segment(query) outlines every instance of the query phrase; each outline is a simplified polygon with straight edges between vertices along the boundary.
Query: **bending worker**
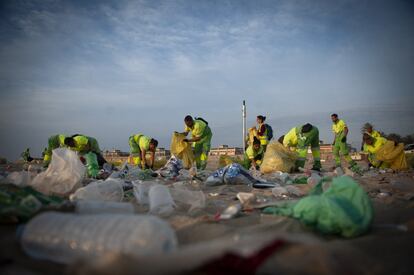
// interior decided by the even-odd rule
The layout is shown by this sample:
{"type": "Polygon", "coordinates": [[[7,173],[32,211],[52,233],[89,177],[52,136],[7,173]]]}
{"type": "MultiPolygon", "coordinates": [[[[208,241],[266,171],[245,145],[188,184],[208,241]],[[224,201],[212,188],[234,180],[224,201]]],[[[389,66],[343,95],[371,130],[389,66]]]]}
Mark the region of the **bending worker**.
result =
{"type": "Polygon", "coordinates": [[[97,141],[95,138],[77,134],[71,136],[67,136],[60,134],[49,137],[48,143],[48,147],[44,155],[44,162],[45,166],[48,166],[51,160],[52,154],[52,150],[61,147],[65,147],[77,152],[82,156],[86,163],[87,170],[90,177],[95,177],[98,175],[100,168],[106,161],[103,157],[97,141]]]}
{"type": "Polygon", "coordinates": [[[247,169],[259,169],[260,165],[261,165],[264,154],[264,150],[261,144],[260,140],[255,137],[254,136],[253,144],[248,146],[244,154],[243,167],[247,169]]]}
{"type": "Polygon", "coordinates": [[[397,143],[391,140],[380,137],[375,138],[368,134],[364,134],[363,140],[366,145],[366,149],[369,154],[369,158],[370,162],[374,167],[381,168],[391,168],[396,171],[401,170],[406,170],[408,167],[406,160],[403,143],[397,143]]]}
{"type": "Polygon", "coordinates": [[[187,142],[192,142],[197,169],[205,170],[207,163],[208,156],[211,146],[212,132],[208,124],[208,122],[201,118],[197,118],[193,119],[190,115],[187,115],[184,120],[186,126],[183,135],[187,136],[190,131],[192,135],[191,139],[183,139],[187,142]]]}
{"type": "Polygon", "coordinates": [[[142,169],[146,169],[150,168],[153,169],[156,149],[158,145],[158,141],[154,139],[144,135],[140,134],[137,134],[130,136],[129,140],[130,152],[130,156],[132,157],[132,161],[134,165],[141,165],[142,169]],[[150,159],[149,164],[147,164],[146,157],[146,152],[150,152],[150,159]]]}
{"type": "MultiPolygon", "coordinates": [[[[367,134],[373,137],[373,138],[377,138],[381,137],[381,134],[377,131],[373,129],[373,125],[369,123],[365,123],[365,124],[362,129],[362,135],[367,134]]],[[[366,145],[363,140],[362,145],[362,149],[360,150],[366,151],[366,145]]]]}
{"type": "Polygon", "coordinates": [[[357,166],[354,160],[350,157],[347,144],[347,136],[349,131],[347,126],[344,121],[339,119],[337,114],[332,114],[331,117],[333,123],[332,130],[334,134],[333,149],[333,153],[335,160],[335,166],[340,168],[341,164],[340,153],[341,153],[350,166],[351,169],[357,166]]]}
{"type": "Polygon", "coordinates": [[[296,162],[296,170],[305,166],[307,156],[308,148],[310,145],[314,161],[313,165],[312,170],[320,171],[321,167],[320,154],[319,135],[319,131],[317,127],[307,123],[307,124],[293,128],[284,136],[282,136],[278,141],[286,147],[293,147],[298,154],[298,158],[296,162]]]}

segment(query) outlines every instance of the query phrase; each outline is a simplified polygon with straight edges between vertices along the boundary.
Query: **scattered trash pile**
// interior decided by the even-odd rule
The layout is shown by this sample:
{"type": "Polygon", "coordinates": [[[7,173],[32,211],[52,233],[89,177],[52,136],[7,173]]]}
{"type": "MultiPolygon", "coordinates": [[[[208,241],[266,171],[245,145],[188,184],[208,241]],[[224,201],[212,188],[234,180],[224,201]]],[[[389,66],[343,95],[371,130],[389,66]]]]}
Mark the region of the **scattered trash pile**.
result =
{"type": "MultiPolygon", "coordinates": [[[[370,197],[355,180],[340,169],[330,173],[305,170],[297,174],[288,174],[294,165],[295,159],[275,145],[271,143],[268,148],[272,154],[266,154],[269,158],[264,160],[261,171],[248,171],[235,162],[215,171],[198,171],[188,163],[191,156],[184,157],[184,161],[174,156],[158,171],[144,170],[125,164],[120,168],[105,167],[106,178],[98,180],[85,177],[86,170],[74,152],[66,149],[57,149],[53,151],[52,161],[47,170],[39,172],[35,169],[5,174],[0,178],[0,220],[3,224],[26,223],[18,238],[24,251],[33,258],[68,264],[87,259],[93,262],[98,256],[121,255],[133,258],[149,257],[153,255],[174,255],[179,258],[189,254],[195,247],[182,245],[180,241],[181,231],[196,224],[212,225],[225,223],[229,220],[241,217],[281,216],[296,219],[304,226],[304,232],[349,238],[356,237],[368,232],[373,221],[373,209],[370,197]]],[[[216,257],[238,245],[257,246],[250,255],[261,253],[267,249],[273,251],[292,240],[275,239],[274,235],[261,234],[259,239],[254,233],[235,241],[223,241],[215,247],[210,246],[217,242],[209,240],[209,255],[198,262],[198,266],[209,267],[208,263],[216,257]]],[[[178,145],[180,136],[176,133],[173,138],[178,145]]],[[[175,148],[183,156],[186,148],[175,148]]]]}

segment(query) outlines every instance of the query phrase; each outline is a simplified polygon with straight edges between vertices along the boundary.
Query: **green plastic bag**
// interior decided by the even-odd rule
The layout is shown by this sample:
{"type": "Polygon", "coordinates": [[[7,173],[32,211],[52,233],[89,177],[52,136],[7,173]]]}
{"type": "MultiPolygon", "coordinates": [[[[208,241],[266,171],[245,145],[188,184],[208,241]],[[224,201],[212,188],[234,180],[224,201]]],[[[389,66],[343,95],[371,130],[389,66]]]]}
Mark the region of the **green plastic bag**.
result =
{"type": "Polygon", "coordinates": [[[86,161],[86,165],[88,174],[89,177],[93,177],[94,178],[98,175],[99,171],[99,167],[96,154],[93,152],[88,152],[88,153],[83,155],[86,161]]]}
{"type": "Polygon", "coordinates": [[[58,206],[63,203],[63,199],[55,196],[47,196],[37,191],[30,187],[25,187],[21,188],[11,184],[0,184],[0,224],[6,223],[15,223],[27,221],[44,207],[47,206],[58,206]]]}
{"type": "Polygon", "coordinates": [[[289,216],[298,219],[306,225],[314,228],[324,234],[334,234],[349,238],[358,236],[366,232],[369,228],[373,219],[373,209],[370,199],[364,190],[350,177],[344,176],[342,177],[334,178],[330,187],[324,193],[322,189],[322,182],[315,186],[308,196],[295,203],[289,203],[279,207],[268,207],[264,209],[263,213],[289,216]]]}

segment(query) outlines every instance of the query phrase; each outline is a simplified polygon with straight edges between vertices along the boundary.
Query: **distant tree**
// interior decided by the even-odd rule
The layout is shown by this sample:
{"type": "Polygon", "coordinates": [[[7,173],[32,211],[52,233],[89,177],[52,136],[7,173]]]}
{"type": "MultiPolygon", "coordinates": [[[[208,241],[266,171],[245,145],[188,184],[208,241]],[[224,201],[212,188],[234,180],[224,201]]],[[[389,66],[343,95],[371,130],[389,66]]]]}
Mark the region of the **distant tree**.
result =
{"type": "Polygon", "coordinates": [[[410,134],[412,135],[408,135],[404,137],[402,137],[402,142],[407,145],[408,144],[413,144],[414,142],[414,134],[410,134]]]}
{"type": "Polygon", "coordinates": [[[391,133],[385,136],[388,140],[391,140],[397,143],[401,143],[402,142],[402,138],[401,135],[395,133],[391,133]]]}

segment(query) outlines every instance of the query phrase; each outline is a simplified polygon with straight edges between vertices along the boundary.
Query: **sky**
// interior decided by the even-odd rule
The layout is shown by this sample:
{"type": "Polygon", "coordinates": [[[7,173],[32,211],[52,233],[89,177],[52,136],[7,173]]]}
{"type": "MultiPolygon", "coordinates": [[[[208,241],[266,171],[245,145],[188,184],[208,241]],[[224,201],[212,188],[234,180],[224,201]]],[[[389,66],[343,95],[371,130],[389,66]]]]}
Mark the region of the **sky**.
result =
{"type": "Polygon", "coordinates": [[[242,146],[242,128],[241,105],[244,99],[247,104],[247,127],[254,126],[256,115],[265,115],[277,138],[295,126],[310,122],[320,128],[320,138],[325,142],[332,142],[330,114],[337,113],[349,126],[351,144],[359,149],[361,139],[360,128],[363,123],[371,121],[378,130],[406,135],[414,132],[414,5],[412,1],[350,0],[308,1],[304,0],[214,1],[156,1],[152,0],[82,1],[43,0],[39,1],[3,0],[0,5],[0,155],[14,161],[26,147],[30,147],[33,155],[38,156],[46,145],[48,137],[54,134],[83,134],[96,137],[102,149],[116,148],[128,151],[128,137],[135,133],[142,133],[158,139],[161,147],[169,147],[172,132],[184,129],[183,119],[188,114],[202,117],[209,122],[213,132],[212,146],[224,144],[242,146]]]}

